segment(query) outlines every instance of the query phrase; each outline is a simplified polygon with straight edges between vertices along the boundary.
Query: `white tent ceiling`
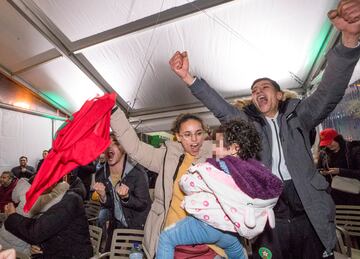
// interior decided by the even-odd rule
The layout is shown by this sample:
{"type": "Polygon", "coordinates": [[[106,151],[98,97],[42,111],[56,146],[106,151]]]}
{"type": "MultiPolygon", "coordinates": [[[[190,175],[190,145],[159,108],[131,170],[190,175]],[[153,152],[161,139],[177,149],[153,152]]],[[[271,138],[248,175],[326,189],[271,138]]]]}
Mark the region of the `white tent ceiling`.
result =
{"type": "MultiPolygon", "coordinates": [[[[337,36],[326,16],[326,12],[338,4],[336,0],[237,0],[98,0],[0,0],[0,66],[3,73],[31,89],[56,107],[68,114],[77,110],[85,100],[106,92],[117,91],[118,103],[128,110],[130,116],[144,120],[146,116],[153,119],[172,116],[182,109],[202,106],[191,95],[182,82],[169,69],[168,60],[176,50],[188,50],[192,72],[204,78],[225,97],[232,98],[249,94],[249,84],[258,77],[268,76],[278,81],[285,88],[297,89],[305,86],[322,65],[324,50],[332,44],[337,36]],[[159,113],[163,111],[175,111],[168,113],[159,113]]],[[[352,80],[359,79],[359,66],[352,80]]],[[[157,130],[161,128],[153,125],[149,128],[157,130]]]]}

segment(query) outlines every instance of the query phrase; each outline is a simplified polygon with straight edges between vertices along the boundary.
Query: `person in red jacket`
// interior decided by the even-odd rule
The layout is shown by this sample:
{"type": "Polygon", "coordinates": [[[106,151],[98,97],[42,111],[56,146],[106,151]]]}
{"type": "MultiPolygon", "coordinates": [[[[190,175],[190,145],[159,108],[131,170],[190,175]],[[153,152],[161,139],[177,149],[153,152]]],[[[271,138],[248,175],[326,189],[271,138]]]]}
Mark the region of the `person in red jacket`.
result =
{"type": "Polygon", "coordinates": [[[0,180],[1,184],[0,189],[0,212],[4,213],[4,208],[6,204],[12,201],[12,193],[14,188],[15,188],[17,181],[17,179],[12,172],[8,171],[4,171],[1,175],[0,180]]]}

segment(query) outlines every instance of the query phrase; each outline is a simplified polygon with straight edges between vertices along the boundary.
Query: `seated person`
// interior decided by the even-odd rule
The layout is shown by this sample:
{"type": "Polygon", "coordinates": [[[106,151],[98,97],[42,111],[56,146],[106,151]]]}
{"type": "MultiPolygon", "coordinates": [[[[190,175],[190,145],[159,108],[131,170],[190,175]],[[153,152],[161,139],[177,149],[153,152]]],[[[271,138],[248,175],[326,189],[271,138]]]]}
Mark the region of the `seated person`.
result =
{"type": "Polygon", "coordinates": [[[86,191],[86,200],[89,200],[90,196],[90,190],[92,179],[92,175],[95,174],[96,168],[95,170],[95,166],[92,162],[87,165],[83,166],[79,166],[75,169],[73,170],[73,174],[80,178],[82,181],[85,187],[86,191]]]}
{"type": "Polygon", "coordinates": [[[39,160],[36,170],[36,172],[38,172],[41,166],[44,161],[44,160],[48,154],[50,152],[47,150],[43,150],[42,157],[43,158],[39,160]]]}
{"type": "MultiPolygon", "coordinates": [[[[93,188],[92,188],[95,183],[96,176],[98,171],[103,170],[103,169],[106,165],[106,157],[105,153],[101,153],[98,158],[94,161],[95,165],[95,173],[90,176],[92,176],[91,183],[91,194],[93,194],[93,188]]],[[[90,198],[94,200],[98,200],[98,196],[97,196],[93,199],[92,197],[90,198]]]]}
{"type": "Polygon", "coordinates": [[[104,167],[106,163],[106,157],[105,153],[102,153],[98,158],[96,164],[96,171],[97,171],[104,167]]]}
{"type": "Polygon", "coordinates": [[[161,233],[157,250],[157,258],[174,258],[174,251],[176,246],[209,243],[213,243],[224,249],[229,259],[245,258],[243,248],[239,240],[239,235],[249,239],[254,238],[263,231],[267,222],[273,229],[275,225],[275,217],[272,209],[276,204],[282,190],[282,182],[258,161],[254,159],[258,154],[261,148],[260,137],[252,125],[244,121],[233,121],[221,126],[216,135],[216,144],[213,149],[215,159],[207,159],[207,163],[200,163],[189,168],[189,172],[181,177],[179,184],[185,196],[182,206],[190,215],[170,226],[161,233]]]}
{"type": "Polygon", "coordinates": [[[29,166],[27,165],[28,159],[26,156],[21,156],[19,159],[19,163],[20,165],[11,169],[11,171],[17,178],[21,178],[24,177],[29,179],[35,172],[35,169],[31,166],[29,166]]]}
{"type": "MultiPolygon", "coordinates": [[[[107,163],[105,167],[96,173],[96,182],[93,188],[99,196],[102,207],[110,209],[110,224],[108,232],[108,237],[112,237],[113,230],[117,228],[122,228],[143,229],[151,206],[151,202],[148,185],[147,176],[144,168],[130,160],[116,138],[115,134],[111,133],[110,136],[112,142],[106,151],[107,163]]],[[[108,239],[106,250],[110,248],[111,239],[108,239]]]]}
{"type": "MultiPolygon", "coordinates": [[[[19,214],[30,218],[35,217],[44,212],[49,208],[56,203],[61,200],[66,191],[68,190],[69,186],[66,182],[61,182],[54,187],[49,193],[44,192],[39,198],[34,205],[29,213],[24,213],[23,209],[26,201],[26,193],[30,187],[30,183],[24,178],[20,178],[13,191],[12,196],[12,201],[16,204],[18,204],[15,211],[19,214]]],[[[14,248],[15,250],[27,255],[30,256],[30,245],[24,241],[18,238],[6,230],[4,224],[0,229],[0,244],[2,244],[3,248],[6,249],[14,248]]]]}
{"type": "Polygon", "coordinates": [[[5,206],[5,213],[9,216],[4,224],[6,229],[19,238],[30,244],[37,245],[40,247],[43,253],[42,258],[66,258],[89,259],[93,254],[93,249],[90,241],[90,237],[88,223],[83,204],[83,199],[86,197],[85,188],[79,178],[70,177],[69,183],[70,187],[61,200],[56,204],[51,207],[38,218],[28,218],[17,213],[12,202],[5,206]]]}
{"type": "Polygon", "coordinates": [[[0,212],[3,213],[4,211],[4,206],[8,203],[12,201],[12,193],[17,183],[17,180],[13,173],[9,171],[4,171],[0,177],[1,182],[0,191],[0,212]]]}

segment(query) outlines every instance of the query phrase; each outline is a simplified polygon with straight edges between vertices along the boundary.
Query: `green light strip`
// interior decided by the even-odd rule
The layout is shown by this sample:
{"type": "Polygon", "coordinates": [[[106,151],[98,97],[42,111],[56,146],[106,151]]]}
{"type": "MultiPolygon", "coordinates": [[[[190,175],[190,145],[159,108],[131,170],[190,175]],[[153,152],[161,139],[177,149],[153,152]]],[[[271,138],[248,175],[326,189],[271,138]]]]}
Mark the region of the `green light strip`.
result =
{"type": "Polygon", "coordinates": [[[330,39],[329,35],[331,30],[331,22],[327,19],[321,28],[319,33],[315,40],[305,63],[305,67],[310,69],[312,65],[313,65],[317,58],[323,55],[330,40],[330,39]]]}

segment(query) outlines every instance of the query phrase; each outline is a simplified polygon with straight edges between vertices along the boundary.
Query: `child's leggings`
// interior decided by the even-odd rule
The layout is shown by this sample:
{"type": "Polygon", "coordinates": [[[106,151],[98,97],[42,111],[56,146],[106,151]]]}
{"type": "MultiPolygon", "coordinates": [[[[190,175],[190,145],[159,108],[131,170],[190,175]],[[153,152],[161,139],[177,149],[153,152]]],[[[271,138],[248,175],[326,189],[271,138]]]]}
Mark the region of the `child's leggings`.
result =
{"type": "Polygon", "coordinates": [[[156,256],[157,259],[173,259],[175,247],[178,245],[207,244],[215,244],[221,248],[224,249],[229,259],[245,259],[244,251],[237,234],[235,233],[225,232],[217,229],[191,216],[188,216],[175,224],[175,226],[169,228],[161,233],[158,245],[156,256]]]}

